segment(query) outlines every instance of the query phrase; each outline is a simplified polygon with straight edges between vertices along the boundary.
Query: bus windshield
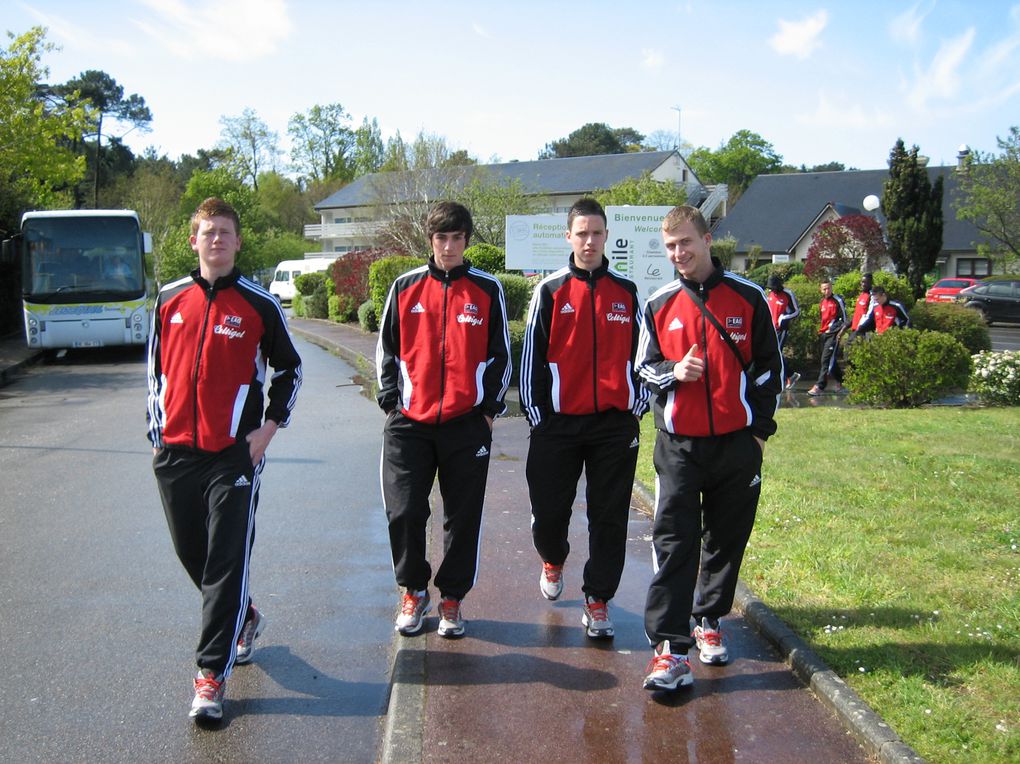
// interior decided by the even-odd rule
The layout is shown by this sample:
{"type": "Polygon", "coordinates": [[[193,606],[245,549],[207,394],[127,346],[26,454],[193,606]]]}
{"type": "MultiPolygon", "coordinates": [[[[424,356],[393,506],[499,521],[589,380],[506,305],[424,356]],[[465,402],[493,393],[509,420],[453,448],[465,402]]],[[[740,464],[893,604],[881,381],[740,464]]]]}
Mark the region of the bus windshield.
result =
{"type": "Polygon", "coordinates": [[[90,303],[136,299],[145,296],[145,274],[140,232],[136,219],[128,217],[54,217],[27,219],[23,225],[24,241],[23,293],[26,301],[40,303],[90,303]]]}

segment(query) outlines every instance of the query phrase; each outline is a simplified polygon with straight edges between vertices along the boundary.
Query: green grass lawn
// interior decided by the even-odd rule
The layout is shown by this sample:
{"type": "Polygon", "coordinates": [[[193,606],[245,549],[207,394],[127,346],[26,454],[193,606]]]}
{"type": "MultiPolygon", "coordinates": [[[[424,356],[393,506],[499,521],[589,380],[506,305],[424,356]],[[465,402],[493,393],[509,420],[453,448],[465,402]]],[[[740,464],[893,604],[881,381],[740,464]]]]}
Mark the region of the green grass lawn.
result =
{"type": "MultiPolygon", "coordinates": [[[[913,410],[805,408],[779,411],[779,432],[766,444],[762,500],[742,570],[743,580],[766,602],[921,755],[932,762],[1020,762],[1020,409],[932,408],[913,410]]],[[[638,480],[654,486],[652,416],[645,416],[638,480]]]]}

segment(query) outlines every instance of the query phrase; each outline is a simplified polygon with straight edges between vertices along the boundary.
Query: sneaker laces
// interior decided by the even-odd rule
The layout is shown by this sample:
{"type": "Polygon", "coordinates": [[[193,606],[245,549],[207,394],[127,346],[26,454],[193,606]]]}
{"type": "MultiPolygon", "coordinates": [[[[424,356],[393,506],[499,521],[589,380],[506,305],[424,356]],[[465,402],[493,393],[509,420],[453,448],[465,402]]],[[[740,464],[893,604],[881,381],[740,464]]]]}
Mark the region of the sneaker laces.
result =
{"type": "Polygon", "coordinates": [[[666,652],[661,654],[656,654],[649,662],[646,668],[646,674],[662,672],[669,672],[679,663],[681,659],[671,653],[666,652]]]}
{"type": "Polygon", "coordinates": [[[402,615],[414,615],[419,605],[423,598],[409,592],[403,595],[401,611],[402,615]]]}
{"type": "Polygon", "coordinates": [[[587,609],[590,621],[595,622],[608,622],[607,604],[604,601],[592,599],[587,602],[587,609]]]}
{"type": "Polygon", "coordinates": [[[722,635],[720,629],[712,629],[709,627],[701,628],[701,640],[708,645],[712,647],[719,647],[722,643],[722,635]]]}
{"type": "Polygon", "coordinates": [[[545,579],[550,583],[555,584],[560,582],[562,575],[563,566],[554,565],[546,562],[547,563],[543,563],[543,568],[545,579]]]}
{"type": "Polygon", "coordinates": [[[460,611],[460,605],[459,601],[451,599],[445,599],[440,602],[439,610],[441,618],[448,621],[459,621],[460,611]]]}
{"type": "Polygon", "coordinates": [[[215,700],[223,681],[217,681],[215,678],[202,675],[197,677],[194,681],[195,690],[196,694],[204,700],[211,701],[215,700]]]}

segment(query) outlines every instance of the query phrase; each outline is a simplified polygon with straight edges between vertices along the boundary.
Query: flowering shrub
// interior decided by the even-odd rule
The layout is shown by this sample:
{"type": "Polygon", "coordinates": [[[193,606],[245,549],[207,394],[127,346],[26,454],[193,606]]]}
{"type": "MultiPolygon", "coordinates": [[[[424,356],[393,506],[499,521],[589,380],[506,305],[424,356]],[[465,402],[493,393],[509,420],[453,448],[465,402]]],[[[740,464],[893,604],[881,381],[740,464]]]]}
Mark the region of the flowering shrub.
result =
{"type": "Polygon", "coordinates": [[[973,356],[973,370],[970,381],[970,390],[978,395],[983,402],[992,405],[1020,405],[1020,351],[1005,351],[999,352],[983,351],[973,356]]]}

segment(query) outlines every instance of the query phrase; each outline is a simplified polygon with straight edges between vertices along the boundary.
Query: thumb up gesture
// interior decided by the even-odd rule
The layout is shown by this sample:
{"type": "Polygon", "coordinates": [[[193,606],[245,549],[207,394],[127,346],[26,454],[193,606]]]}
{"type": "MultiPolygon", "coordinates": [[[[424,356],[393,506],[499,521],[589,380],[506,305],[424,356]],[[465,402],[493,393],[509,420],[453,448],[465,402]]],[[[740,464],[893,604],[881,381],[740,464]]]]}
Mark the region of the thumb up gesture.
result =
{"type": "Polygon", "coordinates": [[[698,348],[698,344],[693,344],[682,360],[675,364],[673,371],[674,377],[681,382],[697,381],[701,378],[704,372],[704,359],[697,355],[698,348]]]}

